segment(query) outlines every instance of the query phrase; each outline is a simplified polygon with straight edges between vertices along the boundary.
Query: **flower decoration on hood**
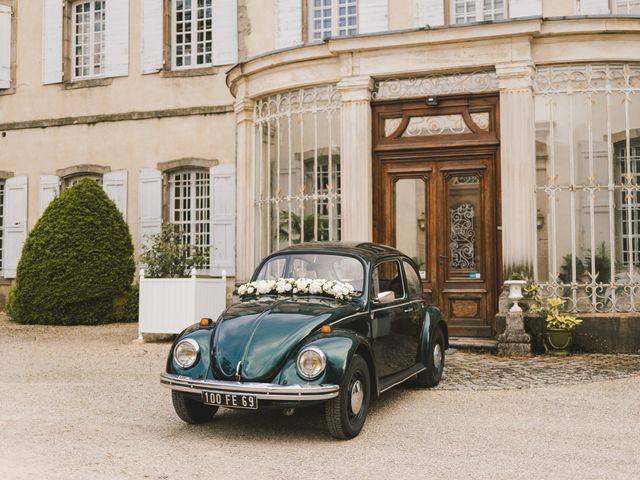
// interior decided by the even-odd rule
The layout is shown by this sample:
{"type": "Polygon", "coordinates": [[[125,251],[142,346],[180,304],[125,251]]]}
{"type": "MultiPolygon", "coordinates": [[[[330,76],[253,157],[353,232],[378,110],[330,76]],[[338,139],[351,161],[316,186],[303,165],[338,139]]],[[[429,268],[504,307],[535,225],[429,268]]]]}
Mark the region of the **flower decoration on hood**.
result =
{"type": "Polygon", "coordinates": [[[341,300],[348,299],[354,295],[355,289],[351,284],[335,280],[301,278],[278,278],[274,280],[262,280],[246,283],[239,286],[237,290],[238,295],[242,298],[271,294],[286,295],[321,295],[330,296],[341,300]]]}

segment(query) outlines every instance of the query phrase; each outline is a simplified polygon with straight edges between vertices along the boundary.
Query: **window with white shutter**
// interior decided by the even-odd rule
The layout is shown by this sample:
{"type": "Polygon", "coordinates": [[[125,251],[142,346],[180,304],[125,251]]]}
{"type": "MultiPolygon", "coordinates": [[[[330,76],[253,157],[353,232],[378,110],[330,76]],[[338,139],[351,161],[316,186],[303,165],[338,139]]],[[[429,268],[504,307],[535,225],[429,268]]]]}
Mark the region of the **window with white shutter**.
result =
{"type": "Polygon", "coordinates": [[[127,217],[127,186],[128,174],[126,170],[118,170],[111,172],[105,173],[102,178],[102,187],[109,198],[114,202],[126,221],[127,217]]]}
{"type": "Polygon", "coordinates": [[[169,223],[177,226],[182,234],[182,242],[194,247],[208,258],[211,245],[210,204],[210,176],[208,170],[192,169],[175,171],[169,174],[169,198],[170,212],[169,223]]]}
{"type": "Polygon", "coordinates": [[[3,268],[2,262],[3,258],[3,230],[4,208],[4,192],[5,184],[4,180],[0,180],[0,276],[2,276],[3,268]]]}
{"type": "Polygon", "coordinates": [[[459,24],[481,21],[485,21],[500,20],[505,18],[505,0],[454,0],[450,2],[451,8],[451,15],[452,23],[459,24]]]}
{"type": "Polygon", "coordinates": [[[213,64],[213,0],[172,0],[172,60],[173,68],[177,69],[209,66],[213,64]]]}
{"type": "Polygon", "coordinates": [[[11,53],[13,40],[12,37],[12,11],[10,6],[0,4],[0,89],[7,89],[11,87],[11,53]]]}
{"type": "Polygon", "coordinates": [[[509,14],[510,18],[516,18],[537,17],[542,16],[542,0],[509,0],[509,14]]]}
{"type": "Polygon", "coordinates": [[[358,0],[310,0],[309,5],[309,33],[311,41],[324,39],[330,37],[353,35],[358,33],[358,0]]]}
{"type": "Polygon", "coordinates": [[[42,65],[43,84],[53,84],[63,82],[63,0],[43,0],[43,12],[42,65]]]}
{"type": "Polygon", "coordinates": [[[55,175],[40,175],[39,195],[40,215],[45,211],[51,201],[59,195],[60,183],[59,177],[55,175]]]}
{"type": "Polygon", "coordinates": [[[584,15],[588,15],[609,14],[609,0],[577,0],[577,14],[584,15]]]}
{"type": "Polygon", "coordinates": [[[277,0],[276,11],[276,34],[275,45],[276,49],[291,47],[302,43],[302,2],[299,0],[277,0]]]}
{"type": "Polygon", "coordinates": [[[99,77],[105,73],[105,40],[106,18],[106,0],[77,1],[71,5],[71,39],[72,79],[82,79],[99,77]]]}
{"type": "Polygon", "coordinates": [[[164,53],[163,31],[164,25],[164,0],[141,0],[141,66],[143,74],[159,72],[163,67],[164,53]]]}
{"type": "Polygon", "coordinates": [[[617,14],[640,14],[640,0],[614,0],[614,12],[617,14]]]}
{"type": "Polygon", "coordinates": [[[140,169],[139,174],[138,197],[139,227],[139,243],[141,250],[147,244],[147,240],[149,235],[160,233],[162,222],[162,174],[159,170],[151,169],[140,169]]]}
{"type": "Polygon", "coordinates": [[[235,277],[235,250],[236,228],[236,211],[235,207],[236,187],[235,164],[222,164],[210,168],[210,187],[211,199],[210,203],[211,235],[210,275],[220,276],[224,274],[235,277]]]}
{"type": "Polygon", "coordinates": [[[424,27],[425,25],[434,26],[444,25],[444,18],[445,4],[444,0],[414,0],[413,10],[414,24],[415,27],[424,27]]]}
{"type": "Polygon", "coordinates": [[[23,245],[26,238],[27,226],[27,190],[28,180],[26,176],[18,176],[7,179],[4,184],[3,201],[4,206],[3,211],[3,231],[2,258],[3,274],[5,278],[15,278],[17,267],[21,254],[23,245]]]}

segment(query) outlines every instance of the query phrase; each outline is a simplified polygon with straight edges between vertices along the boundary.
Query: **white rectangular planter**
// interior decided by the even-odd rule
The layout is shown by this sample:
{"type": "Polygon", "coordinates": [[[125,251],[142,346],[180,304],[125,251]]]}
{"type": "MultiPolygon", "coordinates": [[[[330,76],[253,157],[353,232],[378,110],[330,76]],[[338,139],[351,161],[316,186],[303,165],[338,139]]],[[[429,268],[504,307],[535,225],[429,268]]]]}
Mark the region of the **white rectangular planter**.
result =
{"type": "Polygon", "coordinates": [[[187,327],[197,322],[204,317],[210,318],[215,321],[225,308],[226,304],[226,277],[218,278],[197,278],[193,273],[191,278],[144,278],[144,271],[141,271],[140,280],[139,319],[139,327],[140,339],[143,333],[179,333],[187,327]]]}

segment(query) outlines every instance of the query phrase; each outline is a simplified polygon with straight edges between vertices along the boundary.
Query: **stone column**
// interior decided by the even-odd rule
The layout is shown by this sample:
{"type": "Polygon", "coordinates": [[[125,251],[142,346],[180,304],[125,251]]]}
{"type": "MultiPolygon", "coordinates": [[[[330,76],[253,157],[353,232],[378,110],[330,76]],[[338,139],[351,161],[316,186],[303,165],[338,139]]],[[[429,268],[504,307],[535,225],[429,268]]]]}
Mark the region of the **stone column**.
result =
{"type": "Polygon", "coordinates": [[[501,163],[502,254],[505,279],[513,270],[535,275],[537,267],[536,210],[535,188],[536,184],[535,155],[535,128],[534,103],[532,89],[533,66],[526,62],[513,62],[496,65],[496,71],[499,81],[500,95],[501,163]]]}
{"type": "Polygon", "coordinates": [[[342,78],[337,87],[341,93],[341,160],[342,214],[343,218],[342,229],[342,241],[372,241],[372,169],[371,110],[370,103],[373,80],[367,76],[351,76],[342,78]]]}
{"type": "Polygon", "coordinates": [[[254,127],[253,118],[254,100],[247,98],[238,98],[234,105],[236,117],[236,163],[237,167],[236,194],[236,282],[243,282],[248,281],[253,272],[255,260],[255,243],[256,235],[254,231],[256,223],[255,218],[254,151],[254,127]]]}

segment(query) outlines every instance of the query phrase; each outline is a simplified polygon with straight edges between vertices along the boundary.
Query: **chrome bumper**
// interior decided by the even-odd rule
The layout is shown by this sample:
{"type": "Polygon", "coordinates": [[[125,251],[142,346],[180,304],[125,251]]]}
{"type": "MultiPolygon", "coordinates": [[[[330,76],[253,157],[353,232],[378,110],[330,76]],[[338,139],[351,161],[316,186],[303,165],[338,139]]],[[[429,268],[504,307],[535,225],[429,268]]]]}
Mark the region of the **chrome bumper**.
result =
{"type": "Polygon", "coordinates": [[[162,385],[173,390],[195,393],[209,392],[253,395],[262,400],[289,401],[317,401],[326,400],[339,396],[339,385],[282,385],[267,383],[257,383],[211,380],[199,380],[188,377],[166,373],[162,373],[160,380],[162,385]]]}

